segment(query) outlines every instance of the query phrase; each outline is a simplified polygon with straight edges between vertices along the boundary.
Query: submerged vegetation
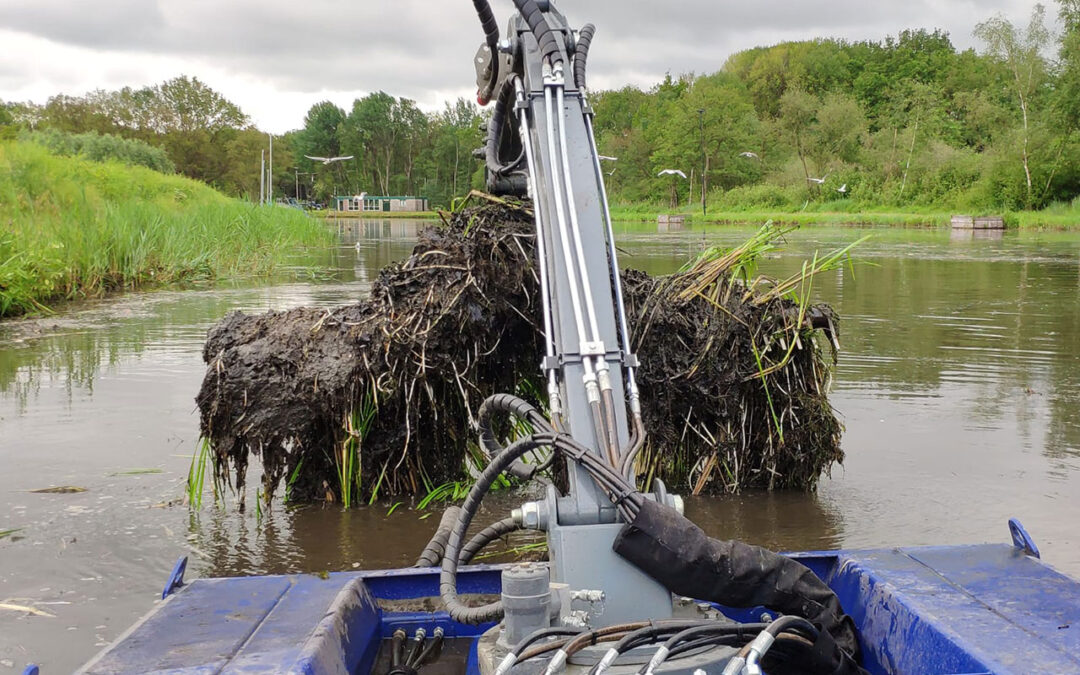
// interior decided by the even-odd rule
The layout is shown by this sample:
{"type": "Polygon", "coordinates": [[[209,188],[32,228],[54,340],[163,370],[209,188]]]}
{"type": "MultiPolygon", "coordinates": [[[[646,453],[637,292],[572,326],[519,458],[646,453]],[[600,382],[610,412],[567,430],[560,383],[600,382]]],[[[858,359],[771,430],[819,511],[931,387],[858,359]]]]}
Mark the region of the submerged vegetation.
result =
{"type": "MultiPolygon", "coordinates": [[[[211,330],[203,353],[208,369],[198,398],[202,433],[209,442],[218,480],[232,480],[242,496],[249,459],[258,456],[263,466],[262,494],[269,497],[284,479],[290,501],[324,500],[352,504],[388,496],[428,494],[431,501],[459,494],[473,460],[477,408],[488,395],[510,391],[539,403],[537,357],[542,351],[537,280],[533,268],[534,228],[528,205],[501,202],[459,209],[442,226],[423,231],[410,259],[382,269],[368,301],[334,310],[299,309],[256,316],[233,312],[211,330]]],[[[843,263],[847,249],[812,262],[791,279],[771,280],[756,275],[756,260],[776,247],[787,230],[770,226],[735,251],[710,251],[673,277],[653,278],[639,272],[624,273],[636,351],[643,356],[642,395],[650,442],[637,467],[642,478],[657,476],[693,493],[715,493],[751,487],[813,489],[820,475],[841,459],[840,428],[826,397],[831,367],[816,339],[817,326],[837,327],[829,308],[808,305],[814,275],[843,263]]],[[[506,429],[502,433],[528,433],[527,429],[506,429]]]]}
{"type": "Polygon", "coordinates": [[[267,275],[299,246],[329,243],[331,235],[317,222],[292,209],[257,207],[233,200],[196,181],[123,164],[56,156],[35,143],[0,142],[0,219],[6,226],[0,232],[0,317],[45,310],[49,303],[101,295],[105,292],[180,282],[267,275]]]}

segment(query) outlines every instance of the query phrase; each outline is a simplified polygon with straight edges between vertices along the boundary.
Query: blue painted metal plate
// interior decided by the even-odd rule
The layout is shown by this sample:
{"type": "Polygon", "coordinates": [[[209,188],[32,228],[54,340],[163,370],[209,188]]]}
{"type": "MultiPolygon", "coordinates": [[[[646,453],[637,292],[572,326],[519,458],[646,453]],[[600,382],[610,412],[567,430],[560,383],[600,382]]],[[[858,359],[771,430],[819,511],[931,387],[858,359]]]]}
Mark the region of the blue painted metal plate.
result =
{"type": "MultiPolygon", "coordinates": [[[[1080,584],[1018,548],[1002,545],[901,549],[792,554],[830,584],[859,629],[866,657],[864,665],[873,675],[950,675],[1054,673],[1080,673],[1080,584]]],[[[326,579],[313,576],[263,577],[194,581],[173,595],[80,672],[95,675],[155,672],[182,675],[201,673],[264,673],[341,674],[370,672],[381,642],[397,628],[442,627],[449,637],[476,637],[486,628],[456,624],[442,611],[384,611],[378,601],[432,598],[438,595],[438,571],[431,569],[333,574],[326,579]]],[[[499,593],[500,567],[480,566],[464,569],[459,576],[461,593],[499,593]]],[[[746,619],[743,612],[731,610],[732,617],[746,619]]]]}

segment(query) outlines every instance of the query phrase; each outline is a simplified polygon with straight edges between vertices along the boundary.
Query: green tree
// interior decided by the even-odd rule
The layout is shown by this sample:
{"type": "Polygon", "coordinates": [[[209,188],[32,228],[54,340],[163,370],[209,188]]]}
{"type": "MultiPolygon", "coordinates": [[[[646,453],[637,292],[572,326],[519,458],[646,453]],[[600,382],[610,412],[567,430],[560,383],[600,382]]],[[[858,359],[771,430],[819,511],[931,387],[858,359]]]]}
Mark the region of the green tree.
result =
{"type": "Polygon", "coordinates": [[[985,43],[988,54],[1003,63],[1010,73],[1016,99],[1020,110],[1022,122],[1021,147],[1021,159],[1024,171],[1027,191],[1027,202],[1030,207],[1035,199],[1031,162],[1031,144],[1035,99],[1047,76],[1047,70],[1042,54],[1050,42],[1050,33],[1045,24],[1045,7],[1041,4],[1035,4],[1027,29],[1015,26],[1000,14],[977,25],[974,35],[985,43]]]}
{"type": "Polygon", "coordinates": [[[806,180],[809,186],[811,177],[807,159],[811,146],[811,137],[820,101],[815,97],[800,89],[791,89],[784,94],[780,100],[779,119],[780,127],[792,140],[806,180]]]}

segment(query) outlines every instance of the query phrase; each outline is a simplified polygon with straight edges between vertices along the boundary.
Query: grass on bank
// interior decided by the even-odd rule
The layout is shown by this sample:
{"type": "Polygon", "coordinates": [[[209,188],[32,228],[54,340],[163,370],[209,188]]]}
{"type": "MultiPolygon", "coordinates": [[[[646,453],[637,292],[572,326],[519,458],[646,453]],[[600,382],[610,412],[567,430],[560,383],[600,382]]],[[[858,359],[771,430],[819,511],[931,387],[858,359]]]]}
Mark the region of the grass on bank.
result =
{"type": "Polygon", "coordinates": [[[98,296],[111,291],[219,278],[255,277],[268,275],[297,247],[328,244],[331,235],[320,222],[292,209],[261,207],[226,197],[198,181],[114,162],[94,162],[77,158],[55,156],[36,144],[0,141],[0,318],[44,310],[52,302],[98,296]]]}
{"type": "Polygon", "coordinates": [[[703,216],[700,203],[690,206],[684,204],[674,210],[664,204],[649,203],[631,204],[613,204],[612,209],[613,220],[628,222],[655,221],[660,214],[679,214],[688,216],[693,222],[713,224],[759,224],[770,222],[780,225],[862,225],[948,227],[953,215],[992,215],[1003,216],[1008,227],[1027,229],[1043,228],[1064,229],[1080,229],[1080,198],[1070,204],[1058,203],[1038,211],[1014,211],[993,213],[960,209],[952,210],[929,207],[911,207],[901,211],[894,207],[868,206],[849,200],[839,200],[807,204],[805,208],[786,209],[749,206],[745,208],[734,209],[720,205],[709,205],[707,215],[703,216]]]}

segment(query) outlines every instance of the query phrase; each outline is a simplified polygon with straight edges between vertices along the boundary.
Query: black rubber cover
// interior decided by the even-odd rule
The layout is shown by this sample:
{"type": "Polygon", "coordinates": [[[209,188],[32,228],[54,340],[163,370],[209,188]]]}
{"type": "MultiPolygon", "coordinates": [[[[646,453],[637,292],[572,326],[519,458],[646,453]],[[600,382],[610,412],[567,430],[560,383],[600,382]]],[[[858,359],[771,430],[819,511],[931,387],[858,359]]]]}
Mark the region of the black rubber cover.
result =
{"type": "Polygon", "coordinates": [[[485,41],[492,49],[492,53],[496,55],[499,36],[499,29],[497,21],[488,1],[489,0],[473,0],[475,8],[482,25],[483,30],[485,34],[485,41]]]}
{"type": "Polygon", "coordinates": [[[838,646],[857,661],[859,650],[854,623],[843,611],[835,594],[810,569],[795,561],[762,548],[737,542],[712,539],[693,523],[673,509],[645,499],[636,518],[619,533],[613,547],[615,552],[658,581],[673,593],[736,608],[766,607],[776,612],[804,617],[832,636],[838,646]]]}
{"type": "Polygon", "coordinates": [[[435,533],[416,562],[413,567],[418,568],[435,567],[440,565],[444,555],[447,541],[454,526],[461,514],[461,507],[451,506],[445,510],[435,533]]]}
{"type": "Polygon", "coordinates": [[[553,65],[557,63],[562,63],[563,59],[559,45],[544,15],[534,0],[514,0],[515,5],[537,40],[542,57],[553,65]]]}
{"type": "Polygon", "coordinates": [[[580,89],[587,89],[586,84],[587,62],[591,43],[595,35],[596,27],[590,23],[584,26],[579,32],[577,43],[575,48],[574,67],[574,77],[575,85],[580,89]]]}

